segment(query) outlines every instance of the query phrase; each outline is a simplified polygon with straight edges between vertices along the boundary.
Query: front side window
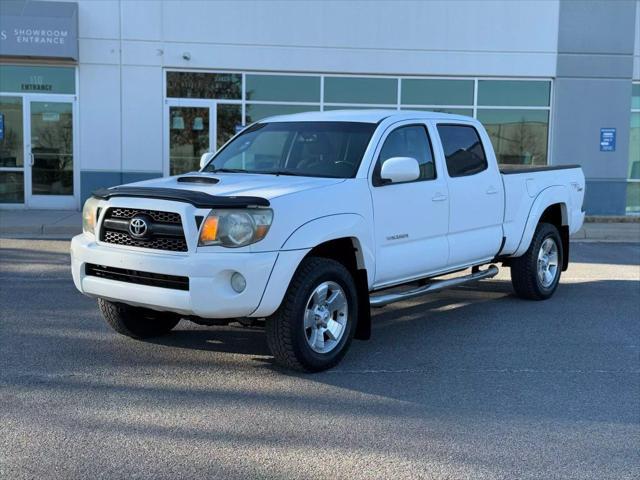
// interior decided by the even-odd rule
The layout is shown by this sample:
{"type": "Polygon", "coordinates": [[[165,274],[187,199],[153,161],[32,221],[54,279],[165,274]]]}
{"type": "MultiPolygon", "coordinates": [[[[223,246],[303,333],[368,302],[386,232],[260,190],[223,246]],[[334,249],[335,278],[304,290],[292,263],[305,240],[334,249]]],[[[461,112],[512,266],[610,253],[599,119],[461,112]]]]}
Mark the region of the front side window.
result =
{"type": "Polygon", "coordinates": [[[484,150],[478,134],[474,127],[465,125],[438,125],[438,131],[442,144],[445,156],[448,173],[450,177],[459,177],[472,175],[485,170],[488,166],[484,150]]]}
{"type": "Polygon", "coordinates": [[[253,125],[239,135],[217,154],[204,170],[208,172],[230,172],[306,176],[337,178],[351,178],[355,176],[376,125],[372,123],[346,122],[273,122],[253,125]]]}
{"type": "Polygon", "coordinates": [[[377,161],[373,176],[373,182],[374,186],[380,186],[385,183],[380,177],[381,167],[385,160],[394,157],[411,157],[418,161],[420,168],[420,176],[416,181],[436,179],[436,175],[433,155],[430,141],[425,127],[421,125],[412,125],[400,127],[390,133],[386,138],[377,161]]]}

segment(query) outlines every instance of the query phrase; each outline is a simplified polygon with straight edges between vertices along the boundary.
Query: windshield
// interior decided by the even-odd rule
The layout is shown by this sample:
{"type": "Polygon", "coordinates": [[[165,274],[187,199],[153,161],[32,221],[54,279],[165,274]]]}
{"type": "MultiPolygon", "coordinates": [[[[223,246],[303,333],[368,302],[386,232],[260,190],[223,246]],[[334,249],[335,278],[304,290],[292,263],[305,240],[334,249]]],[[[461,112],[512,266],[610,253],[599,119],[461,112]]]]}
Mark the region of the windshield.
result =
{"type": "Polygon", "coordinates": [[[341,178],[350,178],[355,176],[369,141],[376,127],[374,123],[338,122],[276,122],[256,124],[245,130],[221,150],[202,171],[209,172],[232,172],[273,174],[341,178]]]}

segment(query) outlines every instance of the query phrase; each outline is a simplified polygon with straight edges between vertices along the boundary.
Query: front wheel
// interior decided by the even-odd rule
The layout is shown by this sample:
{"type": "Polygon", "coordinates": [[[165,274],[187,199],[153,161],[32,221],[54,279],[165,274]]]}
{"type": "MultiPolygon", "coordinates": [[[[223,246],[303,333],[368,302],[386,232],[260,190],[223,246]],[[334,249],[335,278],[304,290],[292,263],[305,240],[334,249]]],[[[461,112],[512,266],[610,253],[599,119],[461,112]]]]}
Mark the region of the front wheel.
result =
{"type": "Polygon", "coordinates": [[[512,284],[517,295],[523,298],[535,300],[543,300],[551,297],[558,286],[563,263],[562,241],[558,230],[554,225],[546,223],[540,223],[537,227],[528,250],[520,257],[513,259],[510,264],[512,284]]]}
{"type": "Polygon", "coordinates": [[[339,262],[324,258],[308,258],[303,260],[292,280],[279,309],[266,322],[267,341],[276,363],[286,367],[302,371],[321,371],[335,366],[346,353],[355,332],[354,328],[358,313],[357,290],[350,272],[339,262]]]}
{"type": "Polygon", "coordinates": [[[98,303],[99,308],[106,322],[110,326],[117,332],[123,335],[138,339],[144,339],[159,336],[167,333],[175,327],[180,321],[180,317],[176,314],[168,312],[160,312],[149,309],[118,303],[99,298],[98,303]]]}

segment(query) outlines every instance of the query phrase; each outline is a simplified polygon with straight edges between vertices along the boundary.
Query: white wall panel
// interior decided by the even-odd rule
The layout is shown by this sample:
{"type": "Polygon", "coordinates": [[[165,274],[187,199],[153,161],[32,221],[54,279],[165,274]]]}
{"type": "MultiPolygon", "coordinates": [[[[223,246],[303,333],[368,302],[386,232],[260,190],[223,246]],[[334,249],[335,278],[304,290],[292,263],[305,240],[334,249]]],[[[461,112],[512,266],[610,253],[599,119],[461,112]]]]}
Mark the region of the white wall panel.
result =
{"type": "Polygon", "coordinates": [[[543,53],[457,52],[453,54],[445,52],[386,51],[364,52],[358,50],[344,49],[322,50],[306,48],[230,46],[168,43],[164,47],[164,65],[173,68],[192,68],[287,71],[292,72],[357,73],[401,75],[496,75],[551,77],[555,75],[556,63],[556,54],[543,53]],[[186,51],[191,55],[191,61],[185,61],[182,57],[186,51]]]}
{"type": "Polygon", "coordinates": [[[79,57],[82,64],[107,64],[118,65],[120,62],[120,44],[119,40],[103,39],[85,39],[79,39],[79,57]]]}
{"type": "Polygon", "coordinates": [[[294,45],[327,48],[393,49],[457,51],[483,51],[554,52],[557,47],[558,2],[518,1],[432,1],[426,2],[394,1],[292,2],[288,1],[218,2],[167,1],[163,5],[164,41],[256,45],[294,45]]]}
{"type": "Polygon", "coordinates": [[[80,87],[79,98],[80,122],[80,149],[81,169],[86,170],[120,170],[121,143],[120,128],[120,90],[119,67],[107,65],[79,65],[79,83],[80,87]]]}
{"type": "Polygon", "coordinates": [[[122,72],[122,90],[123,126],[122,130],[123,166],[123,171],[150,172],[161,172],[163,163],[162,135],[162,125],[163,106],[162,99],[163,71],[161,67],[140,67],[124,66],[122,72]]]}
{"type": "Polygon", "coordinates": [[[122,39],[148,40],[161,40],[162,24],[162,3],[145,0],[128,0],[121,3],[122,21],[122,39]]]}
{"type": "Polygon", "coordinates": [[[78,12],[79,34],[79,38],[89,38],[118,39],[120,35],[120,20],[119,1],[115,0],[81,0],[77,2],[78,4],[78,12]]]}

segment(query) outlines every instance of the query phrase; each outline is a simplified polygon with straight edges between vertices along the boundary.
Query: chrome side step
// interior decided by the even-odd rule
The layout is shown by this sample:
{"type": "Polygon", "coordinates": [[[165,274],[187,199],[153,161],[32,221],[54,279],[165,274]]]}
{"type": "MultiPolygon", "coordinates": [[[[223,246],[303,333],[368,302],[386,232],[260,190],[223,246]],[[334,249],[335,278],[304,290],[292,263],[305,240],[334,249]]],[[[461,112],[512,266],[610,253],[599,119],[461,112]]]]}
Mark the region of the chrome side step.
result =
{"type": "Polygon", "coordinates": [[[370,296],[370,305],[373,307],[381,307],[396,302],[413,298],[445,289],[464,284],[496,276],[499,270],[495,265],[490,265],[485,271],[476,271],[468,275],[449,279],[435,280],[426,285],[404,291],[370,296]]]}

